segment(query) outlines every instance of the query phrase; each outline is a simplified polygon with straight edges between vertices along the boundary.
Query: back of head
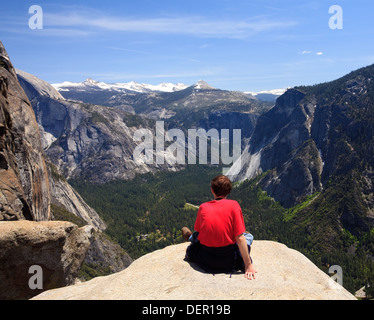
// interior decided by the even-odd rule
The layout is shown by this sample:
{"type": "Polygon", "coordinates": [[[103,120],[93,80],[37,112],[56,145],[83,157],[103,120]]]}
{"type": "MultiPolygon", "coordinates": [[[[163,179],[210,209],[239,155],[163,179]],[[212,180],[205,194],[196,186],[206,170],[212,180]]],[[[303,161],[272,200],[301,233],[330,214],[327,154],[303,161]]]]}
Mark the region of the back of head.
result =
{"type": "Polygon", "coordinates": [[[221,196],[224,197],[228,195],[231,191],[232,188],[232,184],[229,178],[223,175],[219,175],[214,178],[213,179],[211,182],[211,187],[214,193],[217,197],[221,196]]]}

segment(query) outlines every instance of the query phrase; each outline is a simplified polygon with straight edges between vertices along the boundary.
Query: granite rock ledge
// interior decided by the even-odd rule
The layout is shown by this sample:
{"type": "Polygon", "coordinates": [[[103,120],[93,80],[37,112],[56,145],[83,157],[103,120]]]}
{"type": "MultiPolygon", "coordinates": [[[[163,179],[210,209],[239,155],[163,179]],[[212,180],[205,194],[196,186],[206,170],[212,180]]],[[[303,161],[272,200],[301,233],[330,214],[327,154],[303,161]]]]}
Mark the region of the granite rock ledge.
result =
{"type": "Polygon", "coordinates": [[[90,240],[92,236],[93,227],[88,225],[80,228],[73,223],[61,221],[42,221],[38,222],[22,220],[23,221],[0,222],[0,300],[19,300],[28,299],[46,290],[61,287],[75,283],[76,278],[80,269],[90,244],[90,240]],[[42,288],[30,288],[29,282],[35,272],[30,272],[30,266],[39,266],[41,269],[42,288]]]}
{"type": "Polygon", "coordinates": [[[303,255],[299,252],[279,243],[270,241],[254,241],[251,254],[258,272],[255,280],[245,280],[243,273],[225,274],[211,274],[202,272],[197,266],[184,260],[187,243],[173,245],[146,255],[136,260],[125,270],[108,276],[95,278],[86,282],[67,287],[46,291],[32,299],[39,300],[120,300],[145,300],[149,299],[158,300],[242,300],[355,300],[354,296],[334,281],[303,255]]]}

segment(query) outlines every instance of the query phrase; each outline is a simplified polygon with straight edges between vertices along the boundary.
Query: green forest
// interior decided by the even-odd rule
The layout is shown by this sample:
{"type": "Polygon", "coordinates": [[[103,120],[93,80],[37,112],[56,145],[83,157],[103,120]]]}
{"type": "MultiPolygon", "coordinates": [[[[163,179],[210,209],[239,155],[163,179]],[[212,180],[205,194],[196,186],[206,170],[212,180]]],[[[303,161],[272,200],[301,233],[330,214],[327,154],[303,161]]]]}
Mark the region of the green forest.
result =
{"type": "MultiPolygon", "coordinates": [[[[126,181],[120,180],[100,185],[89,184],[82,180],[75,180],[69,181],[76,190],[80,193],[87,203],[95,209],[108,226],[105,233],[127,251],[133,259],[166,246],[182,242],[181,227],[186,226],[193,230],[198,206],[203,202],[211,200],[210,182],[214,176],[222,173],[221,168],[212,166],[190,165],[184,170],[176,172],[161,172],[154,174],[150,173],[137,176],[134,180],[126,181]]],[[[343,286],[352,293],[364,286],[368,286],[367,292],[372,294],[374,274],[374,262],[368,258],[367,250],[374,247],[374,231],[367,233],[362,239],[358,239],[349,234],[342,234],[347,246],[347,250],[339,248],[322,251],[315,246],[315,240],[297,219],[299,213],[310,207],[314,199],[322,196],[318,193],[309,197],[304,202],[293,208],[286,209],[269,197],[256,183],[262,177],[239,184],[235,184],[229,198],[238,201],[242,208],[247,230],[253,234],[255,240],[268,240],[280,242],[304,254],[327,274],[330,266],[337,265],[342,266],[344,279],[343,286]],[[352,242],[356,242],[356,249],[354,253],[349,252],[348,247],[352,242]]]]}
{"type": "Polygon", "coordinates": [[[179,172],[162,172],[155,174],[150,173],[138,176],[134,179],[129,181],[120,180],[100,185],[88,184],[82,181],[70,181],[73,187],[80,193],[87,203],[95,209],[108,226],[105,232],[114,240],[120,244],[130,255],[134,259],[152,251],[162,248],[168,245],[181,242],[181,228],[186,225],[193,230],[197,209],[185,203],[196,205],[211,200],[210,181],[215,175],[220,174],[220,168],[204,168],[204,166],[191,166],[179,172]]]}

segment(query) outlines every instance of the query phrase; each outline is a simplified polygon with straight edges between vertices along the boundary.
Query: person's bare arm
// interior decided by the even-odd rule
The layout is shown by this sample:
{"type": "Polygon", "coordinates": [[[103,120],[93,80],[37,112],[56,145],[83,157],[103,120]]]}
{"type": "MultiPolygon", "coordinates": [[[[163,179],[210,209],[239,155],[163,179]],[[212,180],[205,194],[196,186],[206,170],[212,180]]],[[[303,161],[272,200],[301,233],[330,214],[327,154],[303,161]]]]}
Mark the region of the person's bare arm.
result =
{"type": "Polygon", "coordinates": [[[247,244],[246,240],[243,234],[240,235],[236,237],[236,241],[243,259],[245,266],[245,277],[250,280],[255,279],[255,273],[257,272],[254,268],[249,255],[247,244]]]}

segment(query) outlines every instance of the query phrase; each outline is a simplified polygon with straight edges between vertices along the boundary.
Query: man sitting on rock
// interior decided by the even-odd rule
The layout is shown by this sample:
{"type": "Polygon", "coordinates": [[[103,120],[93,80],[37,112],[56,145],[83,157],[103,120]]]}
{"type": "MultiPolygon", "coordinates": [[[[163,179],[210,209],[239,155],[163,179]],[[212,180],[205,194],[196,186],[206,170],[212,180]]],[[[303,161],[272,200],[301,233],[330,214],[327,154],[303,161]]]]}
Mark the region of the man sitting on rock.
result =
{"type": "Polygon", "coordinates": [[[199,208],[194,228],[195,232],[193,233],[186,227],[182,228],[182,235],[186,241],[191,241],[191,245],[187,249],[186,254],[186,258],[192,262],[196,263],[206,271],[214,273],[231,272],[238,270],[244,270],[246,278],[250,280],[254,279],[256,271],[253,266],[250,256],[250,246],[253,239],[252,235],[245,231],[245,226],[241,208],[237,201],[227,199],[228,194],[231,192],[232,186],[230,179],[223,174],[214,178],[211,183],[211,190],[214,196],[214,200],[202,204],[199,208]]]}

